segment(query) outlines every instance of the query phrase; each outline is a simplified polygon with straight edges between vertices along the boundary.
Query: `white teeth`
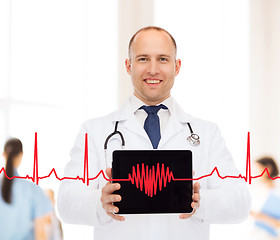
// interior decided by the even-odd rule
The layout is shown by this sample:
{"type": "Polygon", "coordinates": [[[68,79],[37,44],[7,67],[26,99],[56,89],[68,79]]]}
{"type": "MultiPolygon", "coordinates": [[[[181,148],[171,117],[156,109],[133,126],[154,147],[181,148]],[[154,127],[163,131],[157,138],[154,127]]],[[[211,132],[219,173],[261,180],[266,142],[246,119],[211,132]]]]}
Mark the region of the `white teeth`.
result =
{"type": "Polygon", "coordinates": [[[146,80],[147,83],[152,84],[160,83],[160,80],[146,80]]]}

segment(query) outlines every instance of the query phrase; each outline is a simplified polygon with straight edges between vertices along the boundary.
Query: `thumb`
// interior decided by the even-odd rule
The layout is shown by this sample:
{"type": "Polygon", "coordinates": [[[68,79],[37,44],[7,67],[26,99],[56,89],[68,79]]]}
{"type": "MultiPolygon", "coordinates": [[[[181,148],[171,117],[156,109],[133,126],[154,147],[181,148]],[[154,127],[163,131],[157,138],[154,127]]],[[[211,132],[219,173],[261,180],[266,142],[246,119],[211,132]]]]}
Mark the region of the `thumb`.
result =
{"type": "Polygon", "coordinates": [[[112,177],[112,173],[111,175],[112,169],[113,168],[106,168],[106,175],[109,176],[107,177],[111,179],[112,177]]]}

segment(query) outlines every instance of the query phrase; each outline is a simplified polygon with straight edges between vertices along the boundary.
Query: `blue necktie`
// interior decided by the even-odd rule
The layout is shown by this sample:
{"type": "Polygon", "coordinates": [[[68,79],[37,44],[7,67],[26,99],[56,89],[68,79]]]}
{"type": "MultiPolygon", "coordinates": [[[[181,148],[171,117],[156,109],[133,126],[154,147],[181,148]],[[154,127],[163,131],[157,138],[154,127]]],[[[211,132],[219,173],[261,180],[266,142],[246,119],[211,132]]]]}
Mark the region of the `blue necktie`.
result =
{"type": "Polygon", "coordinates": [[[156,149],[157,148],[161,137],[160,132],[160,127],[159,118],[157,114],[158,112],[161,108],[166,109],[168,109],[165,105],[161,104],[157,106],[143,106],[139,108],[145,110],[148,115],[146,119],[144,124],[144,128],[149,137],[154,149],[156,149]]]}

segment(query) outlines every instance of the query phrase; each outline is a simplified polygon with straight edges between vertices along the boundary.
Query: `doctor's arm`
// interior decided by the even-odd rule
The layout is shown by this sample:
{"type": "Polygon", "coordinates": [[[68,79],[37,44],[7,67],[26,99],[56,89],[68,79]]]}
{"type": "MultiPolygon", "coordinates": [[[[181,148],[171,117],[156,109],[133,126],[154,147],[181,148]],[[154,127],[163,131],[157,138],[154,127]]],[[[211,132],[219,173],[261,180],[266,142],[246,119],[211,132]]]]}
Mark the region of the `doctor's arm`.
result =
{"type": "MultiPolygon", "coordinates": [[[[115,192],[113,191],[119,190],[121,186],[120,185],[119,183],[113,183],[109,182],[102,188],[102,192],[101,201],[103,209],[106,211],[107,215],[114,219],[118,221],[124,221],[125,219],[125,217],[113,214],[116,213],[119,211],[118,207],[114,206],[113,203],[116,202],[120,202],[121,200],[121,196],[116,194],[112,194],[115,192]]],[[[112,173],[111,175],[112,168],[107,168],[106,171],[107,176],[111,179],[112,173]]]]}
{"type": "MultiPolygon", "coordinates": [[[[93,226],[101,226],[111,221],[111,218],[106,213],[103,208],[100,200],[101,196],[101,177],[100,177],[93,181],[89,181],[89,186],[81,180],[65,179],[61,182],[57,202],[58,209],[60,216],[64,222],[72,224],[77,224],[93,226]]],[[[84,164],[85,142],[85,133],[88,133],[88,168],[90,177],[97,175],[102,168],[100,166],[101,159],[96,150],[97,147],[92,138],[93,134],[86,128],[84,124],[76,139],[74,146],[71,151],[71,160],[66,166],[64,174],[65,177],[77,178],[78,175],[82,179],[84,175],[84,164]]],[[[96,136],[99,133],[95,133],[96,136]]]]}
{"type": "MultiPolygon", "coordinates": [[[[196,213],[193,216],[198,219],[210,223],[237,223],[243,221],[248,217],[251,205],[251,197],[247,185],[243,179],[239,178],[228,178],[222,179],[215,173],[210,177],[203,179],[204,183],[200,191],[200,207],[196,213]]],[[[226,147],[223,139],[218,128],[214,125],[211,136],[211,141],[209,147],[208,169],[208,173],[211,173],[214,168],[217,167],[220,175],[223,176],[239,176],[239,173],[229,152],[226,147]]]]}

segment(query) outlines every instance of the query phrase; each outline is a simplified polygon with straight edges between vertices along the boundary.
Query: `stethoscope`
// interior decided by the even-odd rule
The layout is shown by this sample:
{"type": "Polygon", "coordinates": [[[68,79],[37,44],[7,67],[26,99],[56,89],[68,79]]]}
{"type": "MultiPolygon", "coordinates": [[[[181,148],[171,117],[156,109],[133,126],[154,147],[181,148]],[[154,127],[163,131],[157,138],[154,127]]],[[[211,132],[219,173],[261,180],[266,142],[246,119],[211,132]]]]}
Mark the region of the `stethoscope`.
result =
{"type": "MultiPolygon", "coordinates": [[[[111,138],[115,135],[119,135],[121,139],[120,139],[122,147],[122,150],[125,146],[125,140],[122,133],[117,129],[119,121],[116,121],[115,126],[115,127],[114,131],[110,134],[109,134],[104,143],[104,149],[105,155],[106,167],[107,169],[107,152],[108,144],[111,138]]],[[[187,141],[193,146],[198,146],[200,143],[200,138],[197,133],[196,135],[193,131],[189,122],[187,124],[189,128],[191,135],[187,137],[187,141]]]]}

